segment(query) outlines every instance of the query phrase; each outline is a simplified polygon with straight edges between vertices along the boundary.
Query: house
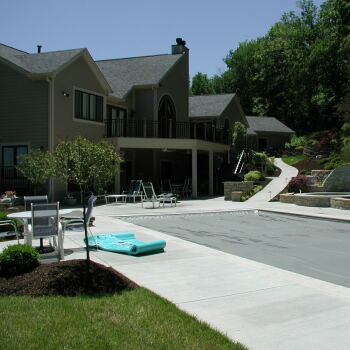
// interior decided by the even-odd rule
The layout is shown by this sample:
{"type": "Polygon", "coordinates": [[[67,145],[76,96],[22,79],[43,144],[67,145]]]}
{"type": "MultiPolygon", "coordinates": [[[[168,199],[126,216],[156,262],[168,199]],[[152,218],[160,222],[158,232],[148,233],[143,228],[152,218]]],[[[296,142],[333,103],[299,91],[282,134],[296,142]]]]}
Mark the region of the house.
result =
{"type": "MultiPolygon", "coordinates": [[[[223,168],[230,162],[231,134],[230,128],[236,120],[249,126],[237,96],[233,94],[188,97],[189,65],[189,51],[182,39],[178,38],[168,54],[120,59],[94,61],[86,48],[42,53],[39,45],[37,53],[29,53],[1,44],[0,49],[0,191],[14,188],[21,192],[28,191],[27,183],[16,170],[17,156],[32,148],[52,150],[60,140],[68,140],[80,135],[92,140],[105,139],[112,143],[125,159],[122,171],[116,175],[114,190],[118,193],[128,187],[131,179],[151,180],[156,186],[163,179],[170,179],[176,183],[183,183],[188,177],[192,182],[192,195],[205,194],[212,195],[219,192],[223,168]]],[[[51,199],[61,199],[67,192],[67,185],[53,180],[47,185],[51,199]]]]}
{"type": "Polygon", "coordinates": [[[257,151],[265,151],[269,149],[283,149],[286,142],[289,142],[292,134],[295,132],[277,119],[273,117],[266,117],[246,116],[249,126],[247,130],[247,147],[257,151]]]}

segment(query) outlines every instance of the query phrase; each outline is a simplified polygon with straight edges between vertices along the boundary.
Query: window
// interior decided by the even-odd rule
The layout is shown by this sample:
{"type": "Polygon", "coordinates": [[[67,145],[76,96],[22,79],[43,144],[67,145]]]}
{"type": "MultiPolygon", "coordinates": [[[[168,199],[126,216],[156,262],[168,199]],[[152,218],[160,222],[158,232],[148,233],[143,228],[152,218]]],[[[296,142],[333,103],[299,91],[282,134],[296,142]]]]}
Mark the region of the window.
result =
{"type": "Polygon", "coordinates": [[[103,97],[78,90],[75,90],[75,118],[86,120],[101,122],[103,121],[103,97]]]}
{"type": "Polygon", "coordinates": [[[28,146],[3,146],[2,149],[2,174],[3,178],[18,178],[22,177],[20,173],[15,168],[19,161],[18,156],[22,154],[27,154],[28,152],[28,146]]]}
{"type": "Polygon", "coordinates": [[[115,137],[126,136],[127,120],[127,115],[126,110],[122,108],[109,105],[107,107],[107,124],[109,129],[108,133],[109,137],[115,137]]]}

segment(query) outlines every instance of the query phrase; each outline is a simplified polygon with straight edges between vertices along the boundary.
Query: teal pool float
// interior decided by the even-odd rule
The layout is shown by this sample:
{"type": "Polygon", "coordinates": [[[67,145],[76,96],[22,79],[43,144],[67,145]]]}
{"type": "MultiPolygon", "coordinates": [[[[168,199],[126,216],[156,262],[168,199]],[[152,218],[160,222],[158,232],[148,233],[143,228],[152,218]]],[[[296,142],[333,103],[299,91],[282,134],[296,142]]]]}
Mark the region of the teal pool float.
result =
{"type": "Polygon", "coordinates": [[[165,240],[158,240],[147,242],[140,241],[136,239],[134,233],[128,232],[124,232],[120,233],[110,233],[98,235],[88,236],[88,246],[91,247],[96,248],[107,251],[132,255],[136,255],[159,252],[164,250],[166,244],[165,240]]]}

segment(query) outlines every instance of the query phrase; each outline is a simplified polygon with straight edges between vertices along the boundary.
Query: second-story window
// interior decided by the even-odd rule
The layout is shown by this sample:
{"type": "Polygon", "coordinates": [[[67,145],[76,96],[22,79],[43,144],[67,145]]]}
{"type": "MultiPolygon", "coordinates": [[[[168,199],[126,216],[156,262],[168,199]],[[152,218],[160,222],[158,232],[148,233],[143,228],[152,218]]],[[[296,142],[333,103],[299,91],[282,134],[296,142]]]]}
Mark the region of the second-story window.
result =
{"type": "Polygon", "coordinates": [[[103,121],[103,97],[82,91],[78,90],[75,90],[75,118],[86,120],[101,122],[103,121]]]}

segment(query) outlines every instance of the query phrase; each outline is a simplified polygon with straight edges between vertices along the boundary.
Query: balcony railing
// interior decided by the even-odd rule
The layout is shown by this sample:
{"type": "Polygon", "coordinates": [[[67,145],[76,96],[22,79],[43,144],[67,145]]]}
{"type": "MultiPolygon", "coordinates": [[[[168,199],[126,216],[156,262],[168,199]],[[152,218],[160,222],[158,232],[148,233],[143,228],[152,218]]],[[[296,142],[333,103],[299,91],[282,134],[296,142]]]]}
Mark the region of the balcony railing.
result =
{"type": "Polygon", "coordinates": [[[178,122],[171,120],[163,121],[141,120],[129,120],[111,119],[106,121],[106,133],[107,137],[131,137],[154,138],[170,138],[193,139],[197,139],[219,143],[230,144],[230,130],[225,129],[222,127],[218,127],[209,122],[207,123],[178,122]]]}

